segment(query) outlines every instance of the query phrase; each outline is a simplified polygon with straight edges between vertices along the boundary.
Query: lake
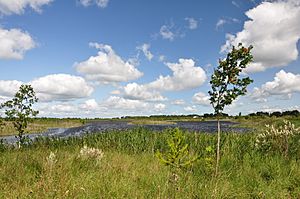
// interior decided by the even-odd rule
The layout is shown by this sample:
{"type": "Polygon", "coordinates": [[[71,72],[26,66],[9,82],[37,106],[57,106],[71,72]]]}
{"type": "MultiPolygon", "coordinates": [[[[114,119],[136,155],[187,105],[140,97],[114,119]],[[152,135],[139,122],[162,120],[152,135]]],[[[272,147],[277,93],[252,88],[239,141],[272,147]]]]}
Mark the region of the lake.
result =
{"type": "MultiPolygon", "coordinates": [[[[182,122],[176,122],[176,124],[169,124],[163,125],[165,124],[155,125],[138,125],[128,124],[128,122],[122,121],[100,121],[96,122],[92,122],[85,125],[79,127],[69,128],[52,128],[45,132],[39,133],[29,134],[28,137],[33,140],[37,137],[41,136],[44,137],[55,137],[64,138],[72,136],[81,136],[87,133],[92,133],[103,132],[111,130],[118,130],[120,131],[135,128],[140,126],[156,131],[161,131],[167,128],[173,128],[177,127],[181,129],[190,131],[191,132],[200,132],[213,133],[217,132],[217,121],[205,121],[193,122],[189,121],[185,122],[181,121],[182,122]]],[[[228,121],[221,121],[221,128],[222,132],[234,132],[243,133],[251,130],[247,128],[234,127],[237,123],[228,121]]],[[[9,143],[16,143],[17,139],[13,136],[5,136],[0,138],[9,143]]]]}

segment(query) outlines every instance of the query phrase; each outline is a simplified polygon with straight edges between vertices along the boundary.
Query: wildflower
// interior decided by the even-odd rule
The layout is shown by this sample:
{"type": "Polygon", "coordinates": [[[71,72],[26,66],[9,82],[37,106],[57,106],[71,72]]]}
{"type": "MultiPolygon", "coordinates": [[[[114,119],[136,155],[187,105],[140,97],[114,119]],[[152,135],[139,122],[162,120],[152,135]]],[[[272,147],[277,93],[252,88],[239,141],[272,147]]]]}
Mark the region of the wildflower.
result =
{"type": "Polygon", "coordinates": [[[100,149],[87,147],[85,144],[84,147],[80,149],[79,157],[83,159],[92,159],[101,160],[103,158],[104,154],[102,150],[100,149]]]}
{"type": "Polygon", "coordinates": [[[51,151],[49,155],[46,159],[47,160],[47,164],[51,166],[55,165],[55,164],[57,161],[55,153],[51,151]]]}
{"type": "Polygon", "coordinates": [[[295,125],[288,121],[284,121],[284,125],[283,125],[276,127],[273,125],[266,125],[266,130],[263,132],[257,135],[255,143],[255,147],[261,150],[266,151],[270,151],[274,149],[278,149],[285,154],[285,157],[288,153],[289,147],[289,139],[295,137],[295,136],[300,134],[300,128],[295,128],[295,125]]]}

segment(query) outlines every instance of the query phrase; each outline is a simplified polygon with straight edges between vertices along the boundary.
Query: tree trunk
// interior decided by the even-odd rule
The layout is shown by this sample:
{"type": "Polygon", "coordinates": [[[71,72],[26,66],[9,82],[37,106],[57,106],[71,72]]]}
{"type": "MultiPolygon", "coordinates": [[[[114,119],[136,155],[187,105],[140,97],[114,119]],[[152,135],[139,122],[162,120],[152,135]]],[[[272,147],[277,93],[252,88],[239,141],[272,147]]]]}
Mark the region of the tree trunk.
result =
{"type": "Polygon", "coordinates": [[[216,165],[216,169],[215,173],[216,172],[215,174],[217,177],[219,170],[220,154],[220,139],[221,135],[220,124],[220,120],[218,115],[217,117],[217,124],[218,128],[217,139],[217,150],[216,165]]]}

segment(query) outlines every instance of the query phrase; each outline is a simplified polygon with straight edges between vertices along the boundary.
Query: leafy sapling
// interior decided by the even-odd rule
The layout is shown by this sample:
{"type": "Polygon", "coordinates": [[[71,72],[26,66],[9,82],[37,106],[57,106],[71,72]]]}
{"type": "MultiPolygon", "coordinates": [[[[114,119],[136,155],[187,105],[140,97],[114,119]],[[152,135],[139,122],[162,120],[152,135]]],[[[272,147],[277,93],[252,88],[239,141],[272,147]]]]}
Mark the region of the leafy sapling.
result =
{"type": "Polygon", "coordinates": [[[4,123],[1,117],[0,120],[0,132],[2,130],[5,124],[4,123]]]}
{"type": "Polygon", "coordinates": [[[237,48],[233,46],[231,51],[228,53],[226,58],[222,60],[219,60],[219,65],[212,75],[210,83],[211,85],[211,91],[208,92],[210,96],[210,102],[212,106],[217,117],[218,132],[217,141],[216,171],[216,175],[218,174],[218,170],[220,158],[220,139],[221,135],[220,122],[220,116],[224,110],[225,106],[230,105],[238,96],[245,95],[247,91],[247,86],[254,81],[248,77],[240,78],[240,73],[252,62],[253,58],[250,51],[254,48],[251,45],[247,48],[240,43],[237,48]]]}
{"type": "Polygon", "coordinates": [[[24,144],[26,143],[27,139],[24,135],[24,134],[28,132],[26,130],[29,122],[31,118],[36,116],[39,112],[32,108],[33,104],[37,102],[38,100],[33,89],[30,85],[21,85],[18,92],[15,95],[13,99],[9,100],[2,104],[1,103],[1,108],[5,108],[5,113],[8,119],[12,120],[13,122],[14,127],[18,133],[19,134],[15,137],[18,139],[18,144],[19,148],[24,144]]]}

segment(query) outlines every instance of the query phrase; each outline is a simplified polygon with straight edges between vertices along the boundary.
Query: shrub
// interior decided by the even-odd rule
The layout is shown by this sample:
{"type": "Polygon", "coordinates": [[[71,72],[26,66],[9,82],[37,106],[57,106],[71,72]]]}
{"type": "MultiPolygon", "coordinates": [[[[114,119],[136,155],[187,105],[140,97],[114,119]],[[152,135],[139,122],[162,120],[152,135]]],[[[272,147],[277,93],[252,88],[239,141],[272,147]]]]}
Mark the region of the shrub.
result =
{"type": "Polygon", "coordinates": [[[290,151],[290,144],[299,144],[299,142],[300,128],[296,128],[295,125],[288,121],[284,121],[284,125],[275,126],[273,125],[266,125],[266,129],[263,133],[258,134],[255,142],[255,147],[259,150],[263,152],[269,153],[272,152],[278,152],[287,157],[290,151]]]}
{"type": "Polygon", "coordinates": [[[98,161],[99,161],[103,158],[104,154],[101,149],[87,147],[85,144],[83,148],[81,148],[79,155],[80,158],[85,160],[90,159],[94,159],[98,161]]]}

